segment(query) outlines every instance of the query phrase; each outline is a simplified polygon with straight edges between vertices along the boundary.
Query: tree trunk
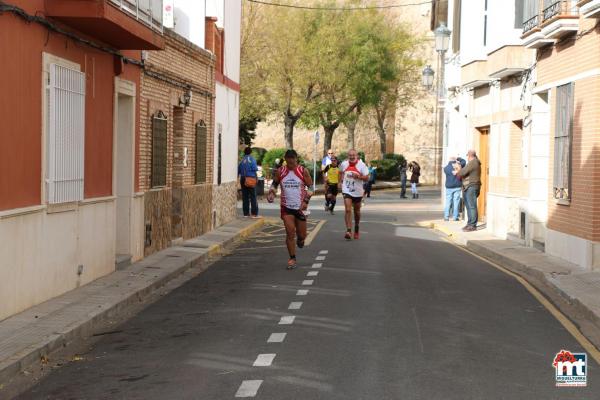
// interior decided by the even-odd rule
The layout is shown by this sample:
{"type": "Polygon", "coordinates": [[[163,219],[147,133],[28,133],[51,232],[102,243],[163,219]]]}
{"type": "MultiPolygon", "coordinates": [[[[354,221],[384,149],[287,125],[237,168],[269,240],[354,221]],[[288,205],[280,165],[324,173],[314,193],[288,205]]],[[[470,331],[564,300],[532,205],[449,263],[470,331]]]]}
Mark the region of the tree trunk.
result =
{"type": "Polygon", "coordinates": [[[285,147],[288,149],[293,149],[293,133],[295,124],[297,121],[297,119],[293,118],[288,115],[284,115],[284,129],[285,147]]]}
{"type": "Polygon", "coordinates": [[[387,152],[387,148],[386,133],[385,128],[383,128],[379,126],[377,129],[379,138],[380,140],[380,146],[381,158],[382,160],[384,156],[387,152]]]}
{"type": "Polygon", "coordinates": [[[348,134],[347,143],[348,149],[352,149],[355,148],[355,131],[357,124],[358,121],[354,120],[350,120],[352,121],[348,121],[345,125],[347,129],[348,134]]]}
{"type": "Polygon", "coordinates": [[[324,132],[325,133],[323,143],[323,156],[327,155],[327,150],[331,148],[333,135],[339,124],[335,124],[333,125],[323,126],[324,132]]]}

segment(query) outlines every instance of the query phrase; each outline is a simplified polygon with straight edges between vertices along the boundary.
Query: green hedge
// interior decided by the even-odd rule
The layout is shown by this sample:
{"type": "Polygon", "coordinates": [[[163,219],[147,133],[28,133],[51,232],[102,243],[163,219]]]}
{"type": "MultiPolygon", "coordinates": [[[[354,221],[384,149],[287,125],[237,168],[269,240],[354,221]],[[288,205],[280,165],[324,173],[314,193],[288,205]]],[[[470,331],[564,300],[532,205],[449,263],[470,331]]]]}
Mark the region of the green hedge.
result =
{"type": "Polygon", "coordinates": [[[399,170],[399,166],[401,162],[405,159],[403,155],[390,153],[389,154],[385,154],[383,160],[372,160],[371,162],[377,169],[377,179],[384,180],[395,180],[399,179],[400,174],[399,170]]]}

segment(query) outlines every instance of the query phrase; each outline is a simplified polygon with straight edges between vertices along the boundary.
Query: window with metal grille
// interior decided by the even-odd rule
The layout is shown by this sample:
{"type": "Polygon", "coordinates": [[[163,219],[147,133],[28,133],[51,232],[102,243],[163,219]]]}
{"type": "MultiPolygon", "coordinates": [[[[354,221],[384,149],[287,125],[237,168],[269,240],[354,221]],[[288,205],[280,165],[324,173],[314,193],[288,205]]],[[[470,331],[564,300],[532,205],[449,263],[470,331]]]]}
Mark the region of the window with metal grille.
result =
{"type": "Polygon", "coordinates": [[[554,165],[553,194],[555,199],[568,202],[571,198],[571,163],[573,127],[574,83],[571,83],[557,87],[555,119],[554,152],[554,165]]]}
{"type": "Polygon", "coordinates": [[[196,183],[204,183],[208,180],[206,179],[207,155],[207,127],[204,121],[200,120],[195,126],[196,132],[196,174],[195,179],[196,183]]]}
{"type": "Polygon", "coordinates": [[[50,64],[47,97],[48,101],[47,130],[47,200],[49,204],[55,204],[82,200],[84,196],[84,150],[85,128],[85,74],[75,70],[56,64],[50,64]]]}
{"type": "Polygon", "coordinates": [[[152,154],[151,177],[151,187],[157,187],[166,186],[167,166],[167,117],[162,111],[158,111],[152,118],[152,154]]]}

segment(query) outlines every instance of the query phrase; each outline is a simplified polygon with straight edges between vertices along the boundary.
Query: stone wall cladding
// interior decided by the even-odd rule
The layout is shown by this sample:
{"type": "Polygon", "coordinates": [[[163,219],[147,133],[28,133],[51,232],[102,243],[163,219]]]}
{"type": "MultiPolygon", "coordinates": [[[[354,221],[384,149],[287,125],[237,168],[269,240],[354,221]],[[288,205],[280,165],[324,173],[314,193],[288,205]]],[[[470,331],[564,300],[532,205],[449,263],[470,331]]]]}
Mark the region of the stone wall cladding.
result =
{"type": "MultiPolygon", "coordinates": [[[[236,218],[237,212],[237,200],[238,186],[237,181],[233,181],[213,186],[213,203],[215,219],[214,223],[216,227],[220,226],[229,222],[236,218]]],[[[259,212],[260,210],[260,203],[259,205],[259,212]]]]}
{"type": "Polygon", "coordinates": [[[146,243],[144,251],[144,256],[148,256],[169,246],[171,241],[171,217],[172,197],[171,190],[168,188],[158,190],[152,190],[145,193],[144,198],[144,217],[146,233],[146,243]],[[150,227],[151,231],[150,237],[148,237],[147,227],[150,227]]]}
{"type": "Polygon", "coordinates": [[[182,207],[182,233],[183,239],[189,239],[204,234],[212,229],[212,217],[211,213],[213,201],[213,196],[212,185],[206,184],[201,185],[196,185],[183,188],[182,207]]]}

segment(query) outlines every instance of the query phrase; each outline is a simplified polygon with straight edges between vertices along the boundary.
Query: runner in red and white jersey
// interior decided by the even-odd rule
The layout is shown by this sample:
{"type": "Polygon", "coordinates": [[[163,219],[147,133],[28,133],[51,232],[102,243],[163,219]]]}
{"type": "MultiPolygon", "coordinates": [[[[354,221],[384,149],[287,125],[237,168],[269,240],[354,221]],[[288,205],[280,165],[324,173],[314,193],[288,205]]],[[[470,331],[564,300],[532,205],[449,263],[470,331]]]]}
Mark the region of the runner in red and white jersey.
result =
{"type": "Polygon", "coordinates": [[[344,200],[345,210],[345,222],[347,230],[344,237],[348,240],[352,240],[352,208],[354,211],[354,218],[355,222],[354,231],[354,239],[359,239],[359,234],[360,212],[362,200],[364,193],[364,184],[369,178],[369,172],[368,168],[363,161],[358,158],[358,152],[354,149],[348,150],[348,160],[341,163],[340,170],[340,180],[342,180],[342,192],[344,200]]]}
{"type": "Polygon", "coordinates": [[[281,185],[281,215],[286,231],[286,243],[289,254],[288,269],[296,268],[296,245],[300,248],[304,247],[304,241],[307,235],[307,229],[306,216],[304,212],[307,208],[311,194],[307,192],[306,187],[312,185],[312,180],[307,169],[298,164],[298,158],[297,153],[293,150],[287,150],[285,154],[286,165],[277,170],[267,197],[268,202],[273,202],[276,194],[277,186],[281,185]]]}

